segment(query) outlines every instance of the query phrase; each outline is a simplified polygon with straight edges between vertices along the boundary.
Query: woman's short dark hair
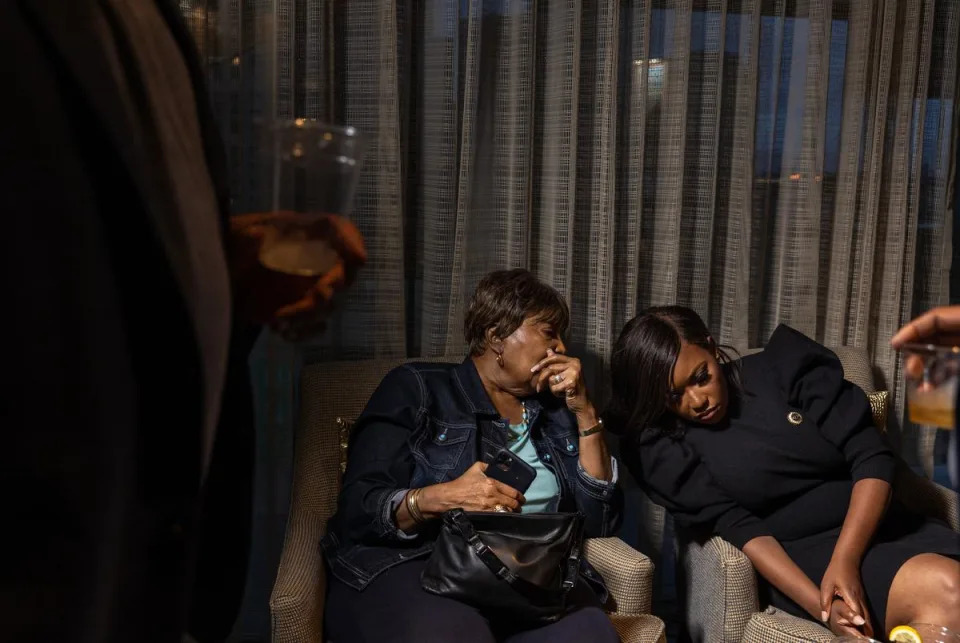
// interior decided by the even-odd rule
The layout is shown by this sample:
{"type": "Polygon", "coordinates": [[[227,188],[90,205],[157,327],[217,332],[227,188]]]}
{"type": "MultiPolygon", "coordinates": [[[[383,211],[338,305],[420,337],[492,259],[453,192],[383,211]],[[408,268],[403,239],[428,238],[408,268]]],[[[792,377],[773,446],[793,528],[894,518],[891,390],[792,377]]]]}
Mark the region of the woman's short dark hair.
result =
{"type": "Polygon", "coordinates": [[[718,351],[719,363],[730,365],[726,369],[734,394],[739,387],[738,369],[727,351],[715,344],[704,322],[696,312],[683,306],[662,306],[647,309],[626,324],[614,346],[611,358],[612,397],[607,413],[609,426],[614,432],[625,433],[656,428],[671,436],[682,435],[684,426],[681,420],[669,412],[668,397],[672,387],[672,376],[683,342],[718,351]]]}
{"type": "Polygon", "coordinates": [[[464,321],[464,338],[469,345],[470,355],[478,356],[486,350],[486,331],[493,327],[495,335],[500,338],[506,338],[522,325],[524,320],[531,317],[550,324],[559,336],[565,334],[569,323],[569,310],[565,301],[558,291],[537,279],[533,274],[523,268],[491,272],[480,281],[470,302],[464,321]]]}

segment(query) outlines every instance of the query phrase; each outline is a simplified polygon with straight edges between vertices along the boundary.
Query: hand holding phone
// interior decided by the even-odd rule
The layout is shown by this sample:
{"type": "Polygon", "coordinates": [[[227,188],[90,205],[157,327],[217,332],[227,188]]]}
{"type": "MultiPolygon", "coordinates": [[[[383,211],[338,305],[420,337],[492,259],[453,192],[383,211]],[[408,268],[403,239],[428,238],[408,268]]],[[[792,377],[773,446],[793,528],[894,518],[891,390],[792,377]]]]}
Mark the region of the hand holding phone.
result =
{"type": "Polygon", "coordinates": [[[505,448],[501,448],[497,453],[493,461],[484,472],[487,476],[508,485],[521,493],[525,493],[538,473],[534,468],[515,454],[505,448]]]}

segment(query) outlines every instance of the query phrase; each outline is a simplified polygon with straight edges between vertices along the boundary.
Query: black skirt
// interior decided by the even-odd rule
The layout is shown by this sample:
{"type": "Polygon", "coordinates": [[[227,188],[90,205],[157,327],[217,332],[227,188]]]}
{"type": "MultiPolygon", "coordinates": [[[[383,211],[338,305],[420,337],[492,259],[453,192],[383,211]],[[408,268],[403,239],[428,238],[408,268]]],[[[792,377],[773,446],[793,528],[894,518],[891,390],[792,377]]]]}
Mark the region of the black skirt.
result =
{"type": "MultiPolygon", "coordinates": [[[[884,631],[889,590],[898,571],[908,560],[920,554],[933,553],[960,560],[960,535],[942,522],[916,514],[895,502],[891,506],[863,559],[861,566],[861,579],[867,599],[871,620],[876,631],[884,631]]],[[[818,587],[829,563],[840,532],[840,527],[819,534],[781,543],[788,555],[818,587]]],[[[771,605],[794,615],[809,619],[810,615],[792,600],[767,583],[761,581],[761,598],[766,598],[771,605]]]]}

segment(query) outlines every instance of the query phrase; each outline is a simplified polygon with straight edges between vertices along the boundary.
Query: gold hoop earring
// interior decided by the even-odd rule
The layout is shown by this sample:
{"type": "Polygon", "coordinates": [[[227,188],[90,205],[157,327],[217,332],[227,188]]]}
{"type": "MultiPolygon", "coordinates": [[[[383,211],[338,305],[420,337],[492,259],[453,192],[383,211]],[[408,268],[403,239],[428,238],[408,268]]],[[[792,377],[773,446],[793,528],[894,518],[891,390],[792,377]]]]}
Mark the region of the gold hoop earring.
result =
{"type": "Polygon", "coordinates": [[[498,353],[496,359],[496,360],[498,364],[502,369],[504,366],[504,361],[502,355],[503,354],[498,353]]]}

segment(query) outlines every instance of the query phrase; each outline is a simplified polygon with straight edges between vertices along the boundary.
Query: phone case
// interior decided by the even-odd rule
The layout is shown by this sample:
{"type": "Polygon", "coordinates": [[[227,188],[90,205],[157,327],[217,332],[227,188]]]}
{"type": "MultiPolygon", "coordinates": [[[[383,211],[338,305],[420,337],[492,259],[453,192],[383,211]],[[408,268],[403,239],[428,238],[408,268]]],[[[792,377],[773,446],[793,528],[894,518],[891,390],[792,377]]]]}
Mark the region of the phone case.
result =
{"type": "Polygon", "coordinates": [[[537,475],[533,467],[507,449],[501,449],[496,455],[494,462],[490,463],[486,471],[487,476],[500,481],[524,494],[537,475]]]}

